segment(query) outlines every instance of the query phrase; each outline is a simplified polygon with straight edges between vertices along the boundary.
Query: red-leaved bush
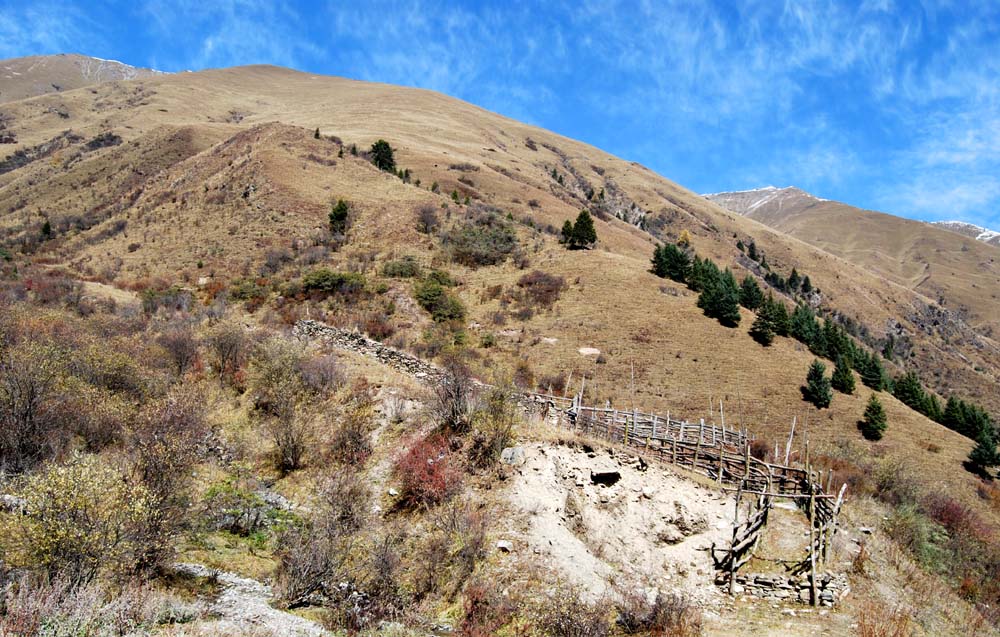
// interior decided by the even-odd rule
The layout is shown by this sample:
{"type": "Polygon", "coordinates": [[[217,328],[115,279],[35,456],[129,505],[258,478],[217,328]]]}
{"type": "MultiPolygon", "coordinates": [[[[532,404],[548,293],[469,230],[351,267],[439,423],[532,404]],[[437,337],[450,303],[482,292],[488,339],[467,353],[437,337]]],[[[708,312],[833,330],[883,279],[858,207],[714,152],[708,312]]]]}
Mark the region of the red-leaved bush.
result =
{"type": "Polygon", "coordinates": [[[396,461],[395,472],[401,483],[403,497],[415,504],[431,505],[443,501],[458,491],[461,485],[462,474],[451,453],[447,442],[443,437],[434,435],[418,440],[396,461]]]}

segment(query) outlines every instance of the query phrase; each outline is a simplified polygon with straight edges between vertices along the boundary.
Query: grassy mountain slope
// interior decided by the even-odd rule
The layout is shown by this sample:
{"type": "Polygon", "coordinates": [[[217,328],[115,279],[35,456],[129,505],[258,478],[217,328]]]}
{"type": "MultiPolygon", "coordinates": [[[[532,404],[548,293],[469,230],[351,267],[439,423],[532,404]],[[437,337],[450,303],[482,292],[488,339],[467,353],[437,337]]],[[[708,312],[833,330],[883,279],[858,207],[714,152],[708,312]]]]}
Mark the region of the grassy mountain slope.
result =
{"type": "MultiPolygon", "coordinates": [[[[669,240],[688,230],[697,251],[741,272],[753,265],[735,248],[737,239],[753,238],[776,270],[809,273],[825,304],[861,322],[878,336],[891,329],[911,334],[914,359],[937,388],[962,388],[963,394],[998,408],[992,389],[997,373],[996,343],[941,312],[908,272],[911,246],[901,243],[883,251],[884,271],[854,264],[857,253],[834,254],[725,210],[637,165],[574,141],[502,117],[433,92],[317,76],[263,65],[114,83],[21,101],[4,107],[23,149],[51,142],[68,129],[81,138],[0,176],[2,224],[12,245],[35,240],[46,218],[57,233],[42,247],[84,275],[124,285],[152,277],[188,281],[204,276],[223,281],[254,274],[269,250],[305,245],[324,228],[331,199],[350,199],[357,216],[346,247],[323,258],[330,266],[363,268],[406,253],[428,264],[441,261],[439,243],[415,232],[414,206],[451,204],[452,215],[464,214],[447,195],[454,191],[534,224],[517,229],[532,267],[562,275],[572,284],[553,311],[503,326],[488,326],[499,301],[484,299],[483,290],[498,283],[511,290],[524,272],[512,265],[471,270],[449,265],[464,283],[460,290],[481,330],[505,334],[491,356],[512,361],[524,356],[540,372],[595,375],[598,394],[621,403],[631,400],[631,367],[637,366],[636,401],[696,416],[722,397],[732,420],[738,413],[762,435],[782,436],[795,414],[812,422],[813,436],[829,441],[858,438],[854,427],[867,393],[836,401],[833,411],[816,413],[797,396],[811,356],[789,341],[765,352],[743,333],[752,318],[747,313],[739,330],[728,330],[701,316],[692,295],[647,273],[654,236],[669,240]],[[541,228],[558,227],[587,204],[587,191],[604,188],[607,216],[598,220],[599,250],[567,253],[541,228]],[[380,171],[328,139],[313,139],[314,128],[365,150],[377,137],[391,140],[399,166],[410,169],[420,188],[380,171]],[[88,150],[86,145],[107,130],[122,138],[120,144],[88,150]],[[575,351],[587,345],[606,353],[601,365],[575,351]],[[67,105],[69,119],[49,111],[55,102],[67,105]]],[[[954,481],[970,497],[974,483],[954,469],[972,444],[901,406],[889,406],[893,424],[886,445],[933,467],[934,478],[954,481]],[[931,439],[945,442],[945,453],[930,454],[922,447],[931,439]]],[[[402,321],[401,334],[415,342],[424,323],[418,314],[402,321]]],[[[308,269],[298,261],[285,276],[308,269]]],[[[409,285],[395,283],[404,297],[409,285]]]]}
{"type": "Polygon", "coordinates": [[[47,56],[34,56],[0,61],[0,103],[20,100],[45,94],[62,92],[111,81],[136,79],[157,76],[159,72],[148,69],[134,67],[114,60],[106,60],[75,54],[62,54],[47,56]]]}

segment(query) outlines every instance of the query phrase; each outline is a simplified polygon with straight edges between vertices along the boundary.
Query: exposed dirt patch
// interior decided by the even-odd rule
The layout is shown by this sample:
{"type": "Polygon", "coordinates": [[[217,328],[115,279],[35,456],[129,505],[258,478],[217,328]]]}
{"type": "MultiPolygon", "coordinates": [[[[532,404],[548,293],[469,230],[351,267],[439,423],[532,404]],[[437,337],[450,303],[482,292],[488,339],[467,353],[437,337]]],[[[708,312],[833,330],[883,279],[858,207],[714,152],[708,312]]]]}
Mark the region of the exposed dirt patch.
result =
{"type": "Polygon", "coordinates": [[[714,587],[712,563],[708,551],[711,543],[724,544],[730,535],[733,502],[729,496],[709,489],[657,465],[647,465],[637,457],[605,449],[534,444],[525,447],[526,461],[518,470],[509,493],[512,504],[526,519],[528,548],[541,558],[542,562],[597,597],[607,590],[611,579],[628,580],[665,590],[684,590],[700,603],[717,603],[720,595],[714,587]],[[611,473],[618,473],[618,480],[610,480],[611,473]]]}

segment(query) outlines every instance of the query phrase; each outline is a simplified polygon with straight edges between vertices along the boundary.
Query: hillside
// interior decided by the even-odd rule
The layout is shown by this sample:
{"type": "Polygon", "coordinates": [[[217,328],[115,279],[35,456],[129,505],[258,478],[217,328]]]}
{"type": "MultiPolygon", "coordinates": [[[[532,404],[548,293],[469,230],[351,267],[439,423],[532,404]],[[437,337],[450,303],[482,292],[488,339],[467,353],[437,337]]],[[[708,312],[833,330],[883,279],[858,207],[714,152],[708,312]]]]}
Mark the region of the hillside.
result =
{"type": "MultiPolygon", "coordinates": [[[[4,103],[0,117],[17,142],[5,146],[0,168],[0,241],[18,269],[11,280],[31,271],[30,284],[53,268],[111,289],[136,291],[152,316],[237,310],[240,322],[283,330],[306,316],[361,330],[430,359],[464,344],[480,377],[517,373],[519,382],[544,388],[568,380],[573,394],[585,374],[588,400],[721,421],[720,400],[729,425],[747,426],[767,449],[786,438],[793,419],[841,478],[855,462],[860,475],[882,460],[907,467],[919,488],[945,491],[965,506],[982,507],[983,482],[961,467],[973,442],[921,415],[886,393],[881,394],[891,425],[882,443],[863,441],[855,426],[872,391],[860,386],[854,395],[837,395],[830,409],[818,410],[803,401],[799,390],[813,357],[802,344],[784,337],[765,350],[747,335],[754,315],[742,309],[740,327],[729,329],[702,315],[695,292],[648,272],[654,245],[689,235],[692,249],[743,276],[766,273],[737,246],[754,242],[774,271],[807,273],[817,291],[812,302],[851,321],[877,349],[890,336],[902,345],[890,371],[915,370],[944,397],[956,393],[1000,414],[1000,348],[991,335],[1000,324],[997,249],[936,228],[813,198],[802,191],[727,199],[734,213],[628,160],[433,92],[315,75],[265,65],[105,82],[4,103]],[[467,312],[459,326],[436,324],[415,298],[416,283],[385,268],[408,256],[424,271],[446,269],[467,312]],[[493,263],[454,259],[455,236],[480,222],[510,228],[517,245],[493,263]],[[558,229],[584,207],[593,210],[599,241],[594,250],[567,250],[558,243],[558,229]],[[359,293],[309,294],[303,276],[321,267],[366,277],[359,293]],[[407,179],[377,169],[363,154],[378,139],[388,140],[407,179]],[[536,271],[563,279],[554,299],[531,296],[523,277],[536,271]],[[331,236],[329,212],[339,198],[350,204],[350,225],[342,237],[331,236]],[[429,206],[441,227],[425,233],[417,227],[420,206],[429,206]]],[[[48,81],[47,66],[35,64],[18,83],[48,81]]],[[[882,514],[859,493],[858,519],[882,514]]],[[[1000,513],[985,507],[987,523],[997,525],[1000,513]]]]}
{"type": "Polygon", "coordinates": [[[34,56],[0,61],[0,103],[11,102],[46,94],[68,91],[105,82],[153,77],[162,73],[151,69],[138,68],[113,60],[106,60],[75,54],[61,54],[49,56],[34,56]]]}
{"type": "Polygon", "coordinates": [[[931,224],[983,242],[992,245],[1000,246],[1000,233],[977,225],[959,221],[938,221],[931,224]]]}

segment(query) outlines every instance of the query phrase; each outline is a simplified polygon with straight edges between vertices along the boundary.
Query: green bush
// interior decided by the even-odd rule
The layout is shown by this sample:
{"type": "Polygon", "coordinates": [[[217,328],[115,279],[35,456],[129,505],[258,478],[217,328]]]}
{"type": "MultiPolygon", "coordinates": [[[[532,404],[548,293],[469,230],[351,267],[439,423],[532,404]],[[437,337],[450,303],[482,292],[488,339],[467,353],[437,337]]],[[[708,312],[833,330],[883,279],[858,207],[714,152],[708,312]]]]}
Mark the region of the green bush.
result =
{"type": "Polygon", "coordinates": [[[302,288],[308,292],[320,293],[325,296],[333,295],[348,296],[355,296],[365,289],[366,282],[365,278],[361,273],[333,271],[325,268],[321,268],[307,273],[302,279],[302,288]]]}
{"type": "Polygon", "coordinates": [[[431,280],[425,280],[416,287],[414,295],[420,306],[430,313],[436,322],[460,321],[465,318],[465,308],[459,299],[452,295],[438,282],[431,280]]]}
{"type": "Polygon", "coordinates": [[[444,236],[444,242],[448,246],[452,260],[472,268],[497,264],[506,260],[518,246],[517,237],[509,222],[492,212],[476,216],[455,228],[444,236]]]}
{"type": "Polygon", "coordinates": [[[390,261],[384,264],[382,270],[383,276],[395,278],[412,278],[419,277],[421,273],[421,269],[419,263],[411,256],[406,256],[401,259],[390,261]]]}

